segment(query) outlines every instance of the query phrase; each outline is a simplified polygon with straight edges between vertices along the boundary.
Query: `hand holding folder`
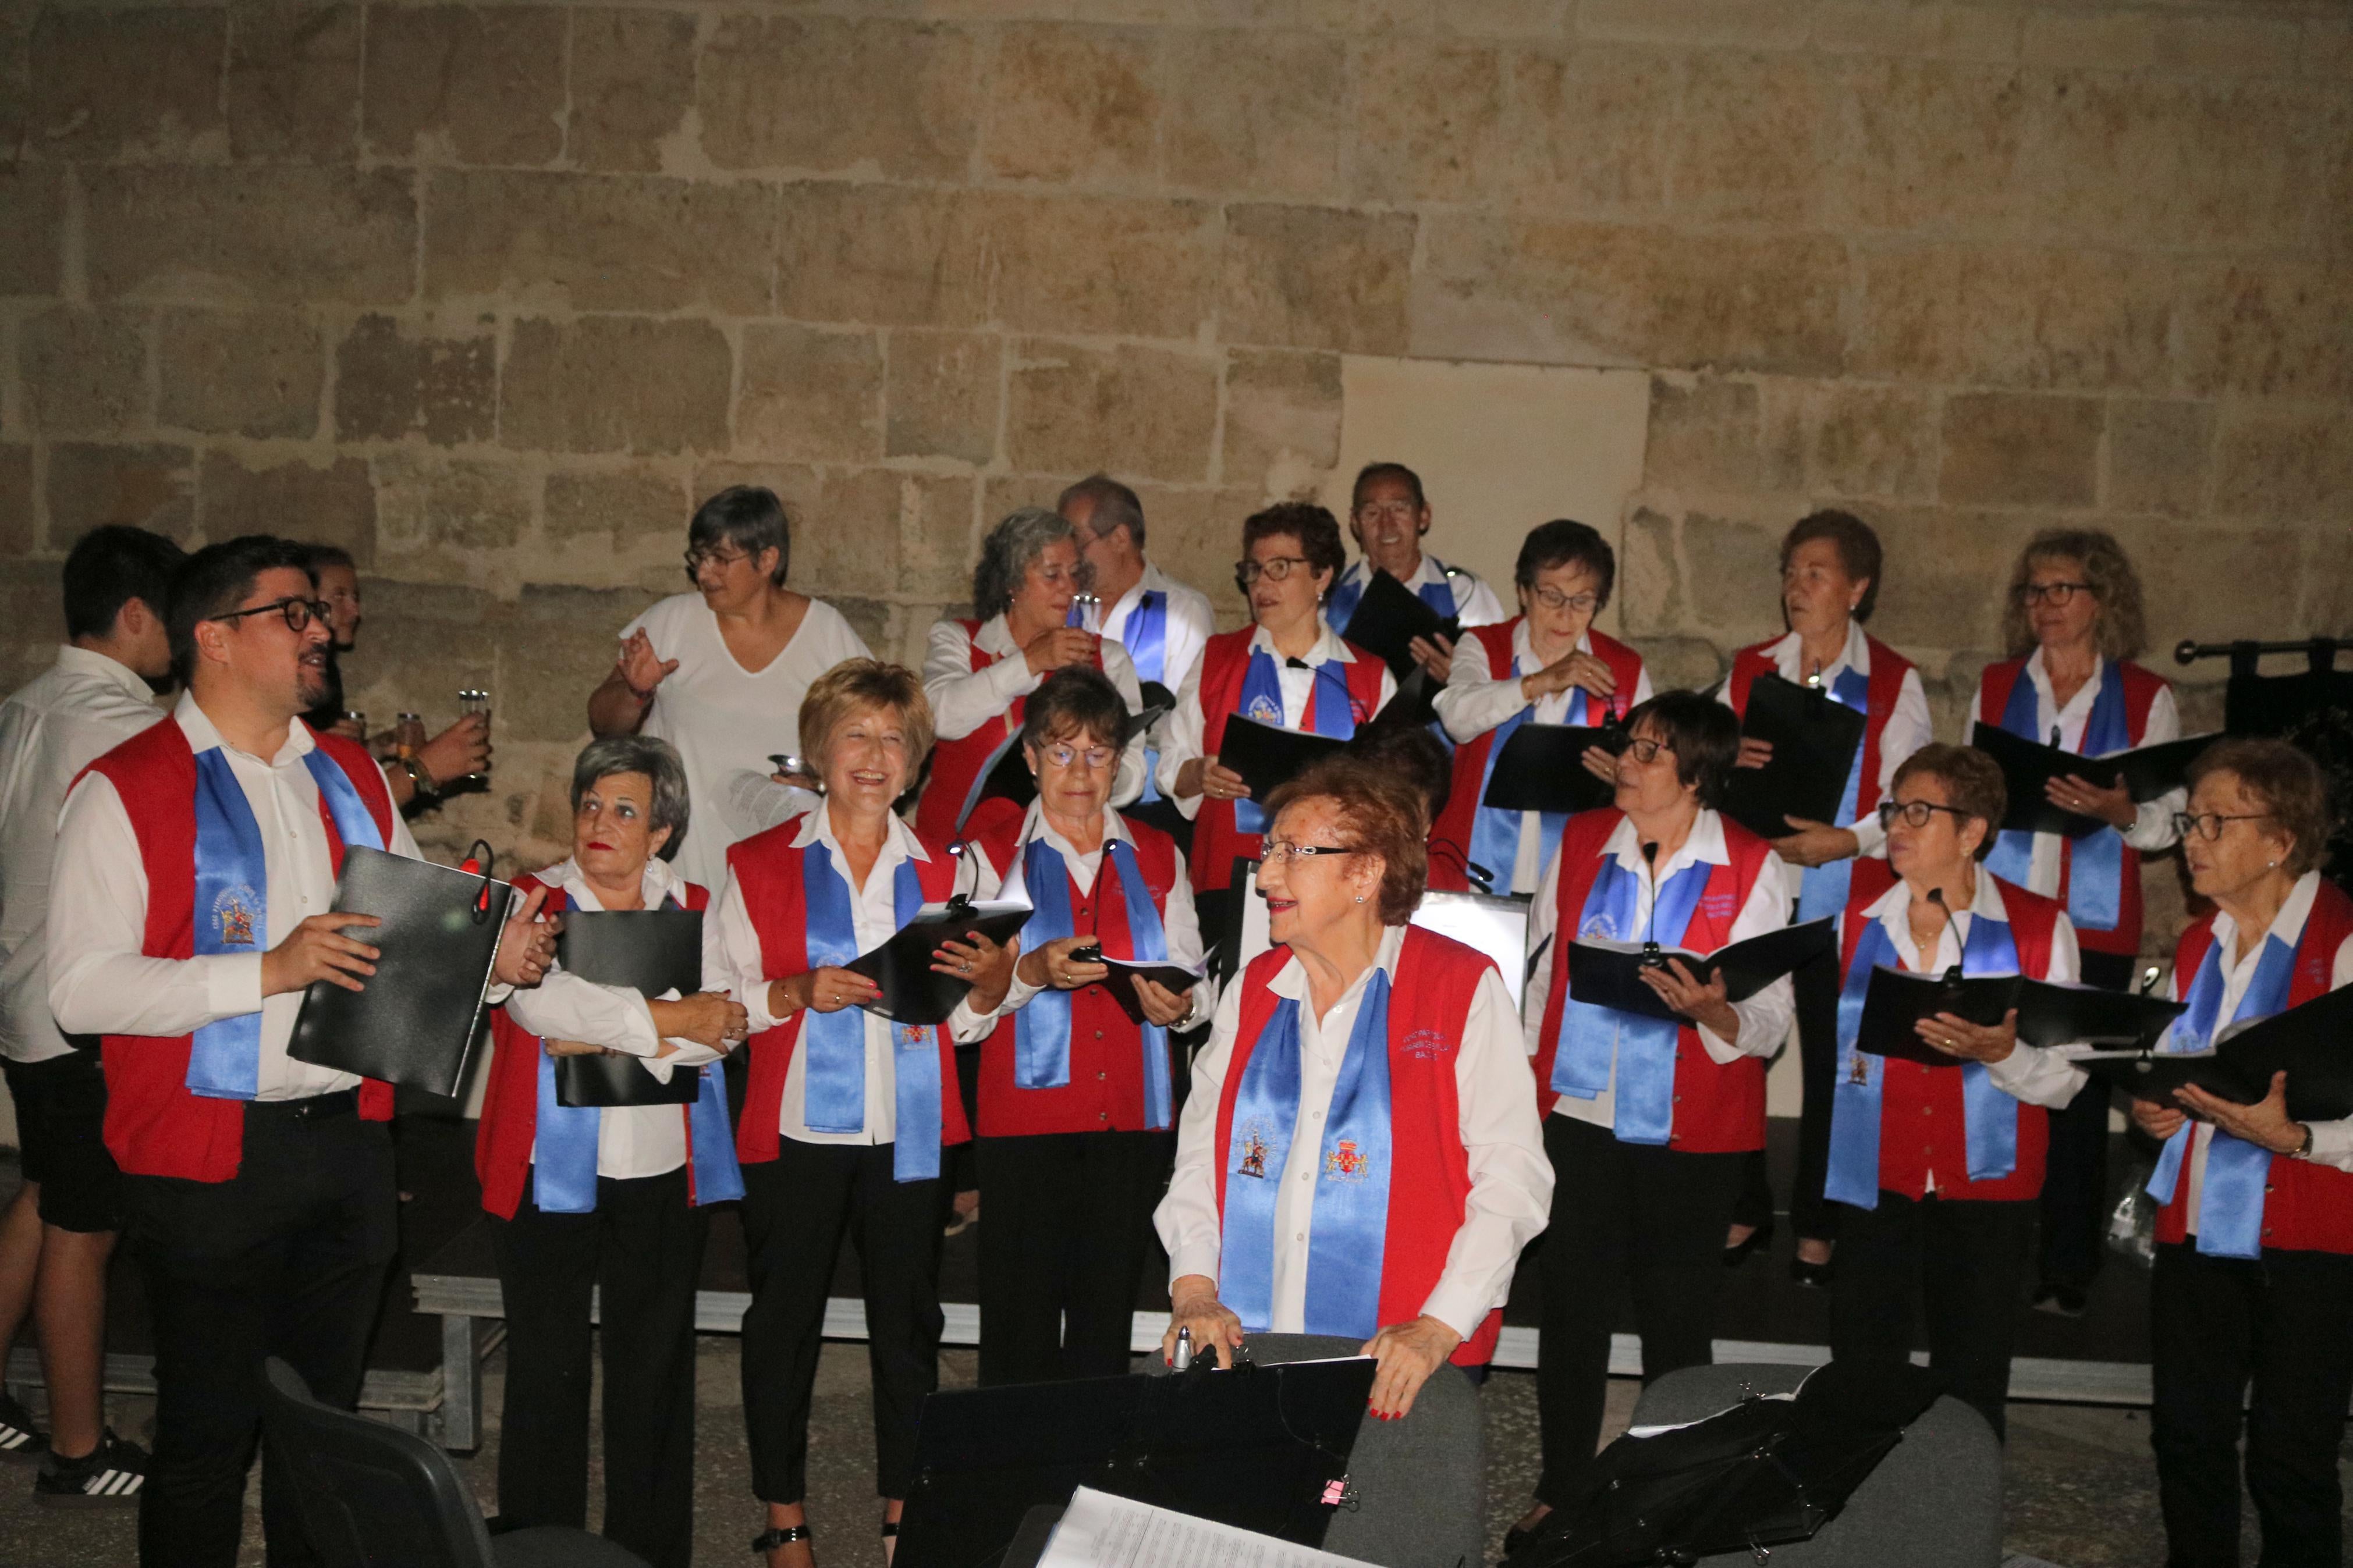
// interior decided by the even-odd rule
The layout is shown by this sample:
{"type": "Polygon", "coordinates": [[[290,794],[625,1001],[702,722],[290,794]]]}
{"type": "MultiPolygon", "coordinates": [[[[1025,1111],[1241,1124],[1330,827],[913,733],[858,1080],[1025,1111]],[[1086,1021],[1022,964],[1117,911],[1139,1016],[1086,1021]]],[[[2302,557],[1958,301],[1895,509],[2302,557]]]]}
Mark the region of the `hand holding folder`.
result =
{"type": "Polygon", "coordinates": [[[1704,955],[1676,947],[1587,938],[1573,942],[1569,957],[1570,995],[1577,1001],[1669,1022],[1682,1019],[1640,976],[1642,969],[1670,959],[1680,962],[1700,985],[1711,985],[1721,973],[1726,987],[1726,1001],[1737,1004],[1831,949],[1833,921],[1828,917],[1767,932],[1733,943],[1704,955]]]}
{"type": "Polygon", "coordinates": [[[1492,771],[1482,805],[1503,810],[1572,813],[1612,805],[1616,784],[1592,773],[1584,763],[1588,752],[1595,748],[1615,753],[1622,750],[1628,740],[1624,730],[1614,722],[1599,727],[1557,725],[1531,721],[1519,725],[1506,740],[1492,771]]]}
{"type": "Polygon", "coordinates": [[[2353,1116],[2353,986],[2331,991],[2301,1005],[2223,1034],[2213,1047],[2196,1052],[2079,1051],[2066,1053],[2082,1067],[2136,1098],[2179,1109],[2172,1090],[2186,1084],[2240,1104],[2255,1104],[2268,1096],[2274,1073],[2286,1073],[2287,1116],[2297,1121],[2331,1121],[2353,1116]]]}
{"type": "Polygon", "coordinates": [[[1733,769],[1727,781],[1723,813],[1767,840],[1785,837],[1795,830],[1789,817],[1836,825],[1845,784],[1867,728],[1866,715],[1834,700],[1826,690],[1791,682],[1773,673],[1752,681],[1742,723],[1742,737],[1768,742],[1772,758],[1761,767],[1733,769]]]}
{"type": "Polygon", "coordinates": [[[1400,682],[1409,672],[1419,668],[1410,647],[1415,639],[1458,639],[1461,630],[1459,617],[1443,616],[1386,571],[1374,570],[1342,636],[1347,641],[1381,658],[1400,682]]]}
{"type": "Polygon", "coordinates": [[[2000,827],[2006,830],[2054,833],[2078,839],[2113,826],[2105,821],[2065,810],[2050,801],[2050,784],[2073,776],[2107,787],[2124,786],[2137,804],[2156,799],[2183,784],[2189,763],[2220,737],[2211,734],[2160,743],[2096,759],[2025,739],[1979,721],[1973,728],[1970,744],[1990,755],[2002,769],[2009,805],[2000,827]]]}
{"type": "Polygon", "coordinates": [[[1277,788],[1305,771],[1311,764],[1345,749],[1347,742],[1338,738],[1275,727],[1237,714],[1228,719],[1217,762],[1242,777],[1253,800],[1262,804],[1277,788]]]}
{"type": "Polygon", "coordinates": [[[1918,1035],[1918,1023],[1947,1013],[1982,1027],[1998,1027],[2013,1009],[2017,1012],[2016,1033],[2021,1044],[2053,1048],[2097,1040],[2152,1041],[2184,1007],[2156,997],[2033,979],[2018,974],[1968,976],[1915,973],[1882,965],[1872,972],[1856,1047],[1863,1053],[1909,1060],[1927,1067],[1957,1068],[1967,1059],[1935,1048],[1918,1035]]]}
{"type": "MultiPolygon", "coordinates": [[[[702,988],[702,911],[663,909],[624,911],[573,911],[566,914],[557,945],[558,962],[566,972],[596,984],[626,986],[652,1000],[671,993],[688,996],[702,988]]],[[[571,1107],[621,1107],[692,1104],[701,1090],[698,1070],[672,1068],[666,1081],[648,1069],[643,1059],[621,1053],[560,1057],[555,1068],[558,1103],[571,1107]]]]}
{"type": "Polygon", "coordinates": [[[1000,900],[970,901],[960,898],[943,904],[924,904],[916,918],[885,942],[844,967],[875,984],[881,995],[866,1009],[902,1025],[934,1026],[944,1023],[974,984],[968,977],[934,971],[934,953],[943,942],[976,931],[993,943],[1003,945],[1025,925],[1034,911],[1029,903],[1000,900]]]}

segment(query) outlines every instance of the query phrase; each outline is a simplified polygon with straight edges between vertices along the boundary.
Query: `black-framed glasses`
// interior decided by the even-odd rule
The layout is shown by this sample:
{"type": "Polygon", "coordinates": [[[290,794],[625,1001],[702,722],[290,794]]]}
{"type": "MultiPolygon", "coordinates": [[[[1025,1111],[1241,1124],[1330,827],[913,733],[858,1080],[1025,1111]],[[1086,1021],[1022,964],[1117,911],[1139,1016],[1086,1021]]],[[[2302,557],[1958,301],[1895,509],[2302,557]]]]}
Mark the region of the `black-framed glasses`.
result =
{"type": "Polygon", "coordinates": [[[1237,582],[1245,588],[1255,582],[1262,575],[1271,581],[1280,582],[1286,580],[1296,568],[1308,566],[1312,564],[1305,557],[1278,556],[1261,561],[1253,559],[1236,562],[1235,572],[1237,582]]]}
{"type": "Polygon", "coordinates": [[[1900,817],[1906,825],[1915,829],[1926,826],[1935,813],[1945,813],[1955,816],[1957,824],[1974,818],[1974,814],[1960,809],[1920,800],[1904,802],[1889,801],[1881,803],[1876,808],[1883,828],[1889,827],[1900,817]]]}
{"type": "Polygon", "coordinates": [[[1263,844],[1261,858],[1263,868],[1282,865],[1287,858],[1311,861],[1315,857],[1344,857],[1366,852],[1362,847],[1348,847],[1293,844],[1269,839],[1263,844]]]}
{"type": "Polygon", "coordinates": [[[2223,814],[2208,812],[2200,814],[2181,813],[2173,814],[2171,820],[2179,837],[2187,840],[2194,832],[2200,839],[2210,843],[2218,840],[2225,824],[2236,821],[2258,821],[2273,816],[2273,813],[2223,814]]]}
{"type": "Polygon", "coordinates": [[[1591,614],[1599,606],[1599,596],[1592,593],[1585,593],[1573,595],[1562,594],[1551,588],[1539,588],[1533,590],[1531,597],[1551,611],[1573,610],[1580,614],[1591,614]]]}
{"type": "Polygon", "coordinates": [[[272,612],[280,613],[289,629],[298,634],[305,630],[314,619],[323,626],[329,622],[330,605],[324,601],[290,596],[263,605],[206,617],[210,621],[227,623],[272,612]]]}
{"type": "Polygon", "coordinates": [[[2046,601],[2055,607],[2066,606],[2077,593],[2092,593],[2092,585],[2083,582],[2055,582],[2043,584],[2027,584],[2020,589],[2021,600],[2029,606],[2046,601]]]}
{"type": "Polygon", "coordinates": [[[1646,737],[1641,737],[1628,741],[1624,753],[1631,755],[1638,763],[1647,765],[1654,763],[1662,753],[1672,753],[1674,750],[1672,743],[1646,737]]]}

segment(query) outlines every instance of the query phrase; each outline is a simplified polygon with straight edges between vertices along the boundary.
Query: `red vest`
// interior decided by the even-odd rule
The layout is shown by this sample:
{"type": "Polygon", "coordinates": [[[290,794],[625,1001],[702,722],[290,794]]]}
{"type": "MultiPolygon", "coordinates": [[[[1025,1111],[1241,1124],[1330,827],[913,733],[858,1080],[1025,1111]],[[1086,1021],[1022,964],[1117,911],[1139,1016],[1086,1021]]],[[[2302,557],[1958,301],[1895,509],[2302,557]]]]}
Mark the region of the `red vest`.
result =
{"type": "MultiPolygon", "coordinates": [[[[535,1142],[539,1060],[543,1041],[514,1022],[502,1004],[491,1013],[493,1054],[481,1104],[474,1163],[486,1211],[512,1220],[529,1180],[535,1142]]],[[[518,893],[527,898],[532,889],[547,885],[550,899],[543,910],[554,915],[568,906],[563,889],[543,883],[534,876],[523,875],[513,879],[518,893]]],[[[690,881],[683,889],[683,906],[691,911],[707,910],[709,890],[690,881]]],[[[673,1108],[686,1122],[689,1182],[691,1194],[693,1134],[691,1105],[673,1108]]]]}
{"type": "MultiPolygon", "coordinates": [[[[1471,1181],[1461,1130],[1454,1063],[1481,973],[1493,967],[1487,956],[1448,938],[1409,926],[1395,970],[1388,1007],[1392,1158],[1378,1316],[1384,1327],[1416,1320],[1442,1275],[1449,1250],[1464,1220],[1471,1181]]],[[[1292,957],[1287,948],[1275,948],[1253,960],[1245,971],[1239,1024],[1224,1080],[1215,1125],[1218,1204],[1223,1215],[1234,1108],[1251,1051],[1280,1001],[1268,984],[1292,957]]],[[[1500,1309],[1491,1311],[1450,1357],[1458,1365],[1482,1365],[1492,1360],[1503,1321],[1500,1309]]]]}
{"type": "MultiPolygon", "coordinates": [[[[1098,983],[1070,994],[1071,1022],[1069,1082],[1062,1088],[1021,1089],[1016,1083],[1017,1017],[1008,1014],[983,1043],[977,1097],[978,1133],[989,1138],[1051,1133],[1145,1131],[1145,1118],[1141,1029],[1098,983]]],[[[1133,957],[1124,892],[1107,854],[1099,866],[1093,888],[1083,894],[1073,881],[1069,893],[1074,931],[1098,931],[1107,955],[1133,957]]],[[[985,803],[967,824],[967,833],[1002,878],[1009,872],[1026,810],[1000,798],[985,803]]],[[[1165,922],[1167,899],[1176,876],[1175,845],[1166,833],[1133,820],[1126,822],[1148,895],[1165,922]]]]}
{"type": "MultiPolygon", "coordinates": [[[[185,1086],[193,1036],[104,1035],[100,1044],[108,1093],[103,1138],[117,1164],[127,1173],[221,1183],[234,1178],[240,1165],[245,1102],[195,1095],[185,1086]]],[[[185,961],[193,957],[195,868],[195,758],[178,722],[153,724],[90,764],[114,785],[132,826],[144,866],[148,895],[142,953],[149,957],[185,961]]],[[[388,844],[396,815],[382,773],[362,747],[339,736],[314,732],[314,743],[349,775],[388,844]]],[[[360,1089],[360,1114],[368,1120],[389,1121],[394,1100],[390,1085],[364,1079],[360,1089]]],[[[340,872],[344,848],[323,797],[318,805],[334,868],[340,872]]]]}
{"type": "MultiPolygon", "coordinates": [[[[1880,802],[1883,765],[1881,748],[1883,730],[1900,695],[1904,678],[1914,668],[1911,662],[1877,639],[1865,636],[1872,666],[1866,695],[1866,726],[1861,751],[1856,807],[1858,820],[1872,812],[1880,802]]],[[[1779,639],[1771,639],[1736,653],[1725,693],[1735,712],[1744,717],[1749,687],[1759,675],[1779,673],[1769,651],[1779,639]]],[[[1852,862],[1851,892],[1874,899],[1893,886],[1895,879],[1883,856],[1857,858],[1852,862]]]]}
{"type": "MultiPolygon", "coordinates": [[[[1210,637],[1204,647],[1198,697],[1203,721],[1203,754],[1217,754],[1229,716],[1238,710],[1251,653],[1250,640],[1256,628],[1248,626],[1210,637]]],[[[1196,818],[1190,865],[1197,891],[1222,890],[1230,885],[1234,861],[1257,858],[1263,836],[1238,832],[1232,801],[1204,799],[1196,818]]],[[[1373,717],[1380,706],[1385,664],[1367,651],[1346,643],[1354,661],[1344,666],[1353,718],[1359,726],[1373,717]]]]}
{"type": "MultiPolygon", "coordinates": [[[[1917,1200],[1925,1195],[1932,1171],[1940,1199],[2023,1202],[2039,1196],[2045,1174],[2048,1135],[2047,1112],[2041,1106],[2019,1103],[2015,1166],[2009,1176],[1983,1181],[1968,1179],[1961,1072],[1892,1058],[1883,1059],[1879,1166],[1879,1188],[1917,1200]]],[[[2048,980],[2055,922],[2063,910],[2058,903],[2001,880],[2000,888],[2022,975],[2048,980]]],[[[1848,972],[1869,917],[1863,912],[1881,896],[1857,892],[1849,901],[1842,922],[1841,977],[1848,972]]]]}
{"type": "MultiPolygon", "coordinates": [[[[1765,1146],[1766,1062],[1746,1055],[1729,1065],[1718,1065],[1707,1053],[1694,1026],[1685,1024],[1678,1032],[1670,1148],[1685,1152],[1746,1152],[1765,1146]]],[[[1560,1097],[1551,1087],[1562,1017],[1569,990],[1568,956],[1607,842],[1624,817],[1615,807],[1586,811],[1572,817],[1564,831],[1560,850],[1556,925],[1550,958],[1551,982],[1535,1068],[1539,1115],[1550,1115],[1560,1097]]],[[[1715,867],[1678,946],[1704,954],[1725,944],[1769,852],[1769,846],[1728,818],[1719,817],[1730,863],[1715,867]]]]}
{"type": "MultiPolygon", "coordinates": [[[[2078,928],[2078,945],[2084,951],[2134,956],[2139,952],[2144,920],[2139,853],[2128,844],[2124,847],[2117,924],[2108,931],[2078,928]]],[[[2115,661],[2112,667],[2120,674],[2124,690],[2129,746],[2143,744],[2151,705],[2168,683],[2159,676],[2130,661],[2115,661]]],[[[2024,675],[2026,657],[1989,665],[1982,673],[1976,719],[1999,729],[2017,680],[2024,675]]],[[[2055,896],[2063,909],[2070,894],[2073,840],[2060,837],[2060,878],[2055,896]]]]}
{"type": "MultiPolygon", "coordinates": [[[[1021,730],[1027,698],[1016,698],[998,721],[985,722],[969,734],[955,740],[936,739],[932,752],[929,780],[917,804],[913,826],[925,845],[944,845],[957,839],[964,802],[998,747],[1021,730]]],[[[958,619],[968,638],[971,670],[976,673],[992,666],[997,659],[978,646],[976,638],[984,621],[958,619]]],[[[1099,638],[1090,663],[1100,672],[1103,668],[1099,638]]]]}
{"type": "MultiPolygon", "coordinates": [[[[1493,729],[1455,748],[1451,793],[1430,834],[1432,845],[1446,844],[1467,858],[1489,758],[1496,740],[1493,729]]],[[[1621,721],[1631,707],[1643,668],[1641,656],[1630,647],[1596,630],[1588,633],[1594,654],[1609,666],[1617,681],[1617,692],[1606,702],[1607,711],[1621,721]]],[[[1465,629],[1485,646],[1491,679],[1511,679],[1514,635],[1523,616],[1504,623],[1465,629]]],[[[1453,856],[1431,855],[1428,884],[1432,890],[1462,891],[1471,887],[1465,870],[1453,856]]],[[[1509,892],[1513,867],[1491,867],[1497,894],[1509,892]]],[[[1588,712],[1594,700],[1588,693],[1588,712]]]]}
{"type": "MultiPolygon", "coordinates": [[[[2268,1249],[2353,1254],[2353,1173],[2287,1156],[2274,1156],[2269,1167],[2262,1228],[2262,1245],[2268,1249]]],[[[2287,999],[2293,1008],[2329,992],[2335,956],[2353,929],[2353,899],[2332,882],[2322,879],[2296,951],[2287,999]]],[[[2211,912],[2185,930],[2177,949],[2174,986],[2179,1000],[2202,963],[2214,937],[2211,912]]],[[[2158,1214],[2156,1239],[2179,1244],[2189,1239],[2189,1181],[2186,1167],[2172,1199],[2158,1214]]]]}
{"type": "MultiPolygon", "coordinates": [[[[804,851],[793,845],[805,819],[797,816],[731,847],[727,857],[761,947],[764,982],[808,971],[802,862],[804,851]]],[[[748,1089],[736,1130],[738,1162],[746,1163],[774,1161],[780,1155],[780,1122],[786,1080],[806,1016],[797,1012],[778,1026],[750,1036],[748,1089]]],[[[966,1142],[970,1136],[956,1075],[954,1042],[944,1025],[937,1029],[942,1071],[942,1147],[966,1142]]],[[[916,861],[918,880],[926,901],[944,901],[954,891],[955,862],[941,850],[926,843],[929,858],[916,861]]]]}

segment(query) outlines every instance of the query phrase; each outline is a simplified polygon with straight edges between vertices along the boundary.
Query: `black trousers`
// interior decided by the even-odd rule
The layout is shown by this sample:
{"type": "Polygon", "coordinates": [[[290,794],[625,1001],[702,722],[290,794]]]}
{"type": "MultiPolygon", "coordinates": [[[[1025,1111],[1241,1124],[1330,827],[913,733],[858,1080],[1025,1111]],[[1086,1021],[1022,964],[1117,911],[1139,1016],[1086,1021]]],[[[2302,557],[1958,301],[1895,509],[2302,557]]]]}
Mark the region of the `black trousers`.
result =
{"type": "Polygon", "coordinates": [[[605,1471],[605,1535],[659,1568],[687,1568],[691,1557],[695,1395],[694,1299],[706,1226],[703,1215],[691,1207],[684,1167],[666,1174],[626,1180],[599,1178],[596,1210],[587,1214],[543,1213],[528,1188],[512,1219],[490,1222],[505,1309],[507,1367],[498,1478],[500,1518],[516,1525],[585,1527],[586,1520],[593,1290],[600,1292],[605,1471]]]}
{"type": "MultiPolygon", "coordinates": [[[[385,1125],[358,1119],[355,1091],[305,1100],[247,1104],[239,1172],[225,1184],[132,1174],[124,1177],[130,1248],[149,1296],[158,1393],[153,1462],[139,1504],[140,1562],[148,1568],[229,1568],[238,1555],[244,1491],[259,1433],[265,1359],[284,1358],[324,1405],[355,1406],[367,1344],[397,1238],[392,1147],[385,1125]]],[[[264,1454],[263,1521],[272,1568],[318,1563],[279,1456],[264,1454]]]]}
{"type": "Polygon", "coordinates": [[[765,1503],[789,1504],[805,1500],[809,1415],[827,1298],[845,1230],[858,1250],[868,1328],[876,1436],[878,1493],[884,1498],[904,1498],[913,1479],[915,1428],[923,1399],[937,1386],[937,1354],[944,1320],[937,1295],[941,1232],[950,1194],[941,1178],[900,1184],[892,1178],[893,1146],[808,1144],[786,1137],[776,1161],[745,1164],[744,1212],[752,1300],[743,1324],[742,1388],[756,1493],[765,1503]]]}
{"type": "Polygon", "coordinates": [[[979,1252],[980,1381],[985,1385],[1124,1375],[1129,1371],[1133,1313],[1151,1244],[1151,1215],[1166,1184],[1174,1156],[1173,1132],[1107,1131],[985,1138],[978,1141],[978,1161],[989,1204],[979,1252]]]}
{"type": "MultiPolygon", "coordinates": [[[[1791,1226],[1797,1237],[1835,1241],[1840,1209],[1824,1199],[1831,1110],[1838,1049],[1836,1009],[1841,975],[1835,952],[1824,954],[1792,973],[1800,1068],[1801,1103],[1796,1176],[1790,1201],[1791,1226]]],[[[1732,1221],[1760,1228],[1771,1223],[1776,1210],[1764,1150],[1746,1155],[1742,1184],[1732,1221]]]]}
{"type": "Polygon", "coordinates": [[[1913,1347],[1915,1298],[1926,1321],[1931,1369],[1943,1378],[1947,1391],[1977,1409],[2002,1439],[2010,1362],[2033,1205],[2019,1201],[1947,1201],[1932,1194],[1917,1201],[1883,1189],[1875,1210],[1842,1207],[1838,1271],[1831,1285],[1831,1342],[1833,1359],[1906,1359],[1913,1347]]]}
{"type": "Polygon", "coordinates": [[[2252,1400],[2244,1413],[2244,1475],[2262,1531],[2261,1568],[2341,1568],[2344,1550],[2338,1453],[2353,1388],[2353,1256],[2266,1249],[2258,1261],[2207,1258],[2186,1243],[2158,1247],[2151,1284],[2154,1403],[2151,1428],[2171,1568],[2234,1568],[2240,1560],[2239,1453],[2242,1402],[2252,1383],[2252,1400]]]}
{"type": "MultiPolygon", "coordinates": [[[[2104,1079],[2090,1079],[2065,1107],[2050,1112],[2046,1175],[2039,1202],[2041,1226],[2037,1262],[2040,1279],[2044,1285],[2081,1289],[2089,1286],[2104,1260],[2111,1092],[2104,1079]]],[[[2113,991],[2128,987],[2137,960],[2127,955],[2084,952],[2080,957],[2084,983],[2113,991]]]]}
{"type": "Polygon", "coordinates": [[[1740,1153],[1690,1153],[1619,1142],[1609,1130],[1557,1114],[1545,1118],[1545,1143],[1556,1177],[1550,1215],[1538,1258],[1541,1298],[1538,1389],[1544,1471],[1535,1495],[1556,1507],[1567,1502],[1580,1472],[1593,1460],[1602,1424],[1611,1335],[1622,1292],[1631,1290],[1646,1382],[1680,1368],[1710,1363],[1717,1300],[1725,1276],[1719,1256],[1746,1156],[1740,1153]]]}

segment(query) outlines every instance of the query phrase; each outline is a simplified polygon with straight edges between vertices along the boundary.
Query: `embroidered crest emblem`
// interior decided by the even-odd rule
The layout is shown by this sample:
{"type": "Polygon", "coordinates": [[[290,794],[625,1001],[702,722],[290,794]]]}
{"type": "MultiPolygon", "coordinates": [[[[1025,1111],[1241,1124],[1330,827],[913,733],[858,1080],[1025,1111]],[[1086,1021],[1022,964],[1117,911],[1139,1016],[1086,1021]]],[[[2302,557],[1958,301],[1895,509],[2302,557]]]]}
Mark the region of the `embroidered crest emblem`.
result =
{"type": "Polygon", "coordinates": [[[1266,1140],[1260,1127],[1254,1121],[1244,1128],[1242,1137],[1242,1153],[1238,1167],[1238,1174],[1264,1180],[1267,1173],[1266,1165],[1269,1150],[1266,1140]]]}
{"type": "Polygon", "coordinates": [[[250,888],[241,886],[226,889],[216,897],[211,912],[223,945],[253,946],[255,923],[260,902],[250,888]]]}
{"type": "Polygon", "coordinates": [[[1355,1139],[1344,1138],[1337,1141],[1325,1155],[1324,1164],[1325,1175],[1334,1181],[1351,1184],[1360,1182],[1365,1178],[1369,1161],[1355,1139]]]}
{"type": "Polygon", "coordinates": [[[904,1052],[919,1049],[924,1047],[933,1031],[925,1026],[903,1025],[895,1025],[893,1030],[898,1050],[904,1052]]]}
{"type": "Polygon", "coordinates": [[[1280,707],[1261,693],[1253,698],[1244,716],[1255,721],[1280,726],[1284,721],[1280,707]]]}
{"type": "Polygon", "coordinates": [[[1609,912],[1597,912],[1587,919],[1579,930],[1579,937],[1604,940],[1614,940],[1617,934],[1614,921],[1609,912]]]}
{"type": "Polygon", "coordinates": [[[1442,1032],[1432,1029],[1417,1029],[1408,1034],[1402,1043],[1402,1049],[1408,1056],[1419,1059],[1430,1059],[1445,1054],[1452,1048],[1452,1043],[1442,1032]]]}

